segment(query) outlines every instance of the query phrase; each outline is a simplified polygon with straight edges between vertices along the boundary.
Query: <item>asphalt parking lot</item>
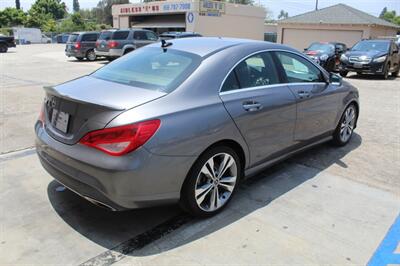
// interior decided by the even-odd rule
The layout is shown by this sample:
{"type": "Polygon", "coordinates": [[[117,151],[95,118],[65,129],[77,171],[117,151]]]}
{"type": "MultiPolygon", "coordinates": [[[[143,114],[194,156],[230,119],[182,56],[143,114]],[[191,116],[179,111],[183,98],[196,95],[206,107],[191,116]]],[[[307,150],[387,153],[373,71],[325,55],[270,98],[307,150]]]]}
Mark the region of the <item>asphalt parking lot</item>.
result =
{"type": "Polygon", "coordinates": [[[204,265],[208,264],[243,265],[255,264],[304,265],[371,265],[400,264],[400,237],[393,239],[393,232],[399,232],[400,191],[400,77],[387,80],[351,75],[345,79],[360,89],[361,111],[357,129],[349,145],[337,149],[326,143],[300,154],[267,170],[242,184],[237,194],[225,211],[208,220],[197,220],[187,216],[176,206],[170,206],[116,213],[96,207],[61,186],[42,168],[34,151],[34,126],[43,98],[43,86],[60,83],[89,73],[104,65],[107,61],[81,62],[65,57],[63,44],[19,46],[5,54],[0,54],[0,174],[1,178],[0,193],[0,265],[33,264],[108,265],[115,264],[138,265],[204,265]],[[395,247],[391,250],[380,248],[380,244],[390,238],[395,247]]]}

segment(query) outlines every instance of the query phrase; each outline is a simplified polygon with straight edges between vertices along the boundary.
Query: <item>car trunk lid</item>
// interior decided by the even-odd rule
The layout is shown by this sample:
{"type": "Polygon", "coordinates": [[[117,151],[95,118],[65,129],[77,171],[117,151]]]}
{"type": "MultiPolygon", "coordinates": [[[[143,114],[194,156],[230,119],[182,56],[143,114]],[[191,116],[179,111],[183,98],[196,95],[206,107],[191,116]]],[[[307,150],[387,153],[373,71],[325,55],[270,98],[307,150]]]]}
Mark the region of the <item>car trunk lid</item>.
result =
{"type": "Polygon", "coordinates": [[[133,108],[166,95],[166,93],[162,92],[145,89],[103,80],[88,76],[87,76],[53,87],[45,87],[46,94],[45,103],[45,109],[46,119],[45,123],[46,131],[55,139],[66,144],[75,144],[88,132],[104,128],[112,119],[126,110],[133,108]]]}

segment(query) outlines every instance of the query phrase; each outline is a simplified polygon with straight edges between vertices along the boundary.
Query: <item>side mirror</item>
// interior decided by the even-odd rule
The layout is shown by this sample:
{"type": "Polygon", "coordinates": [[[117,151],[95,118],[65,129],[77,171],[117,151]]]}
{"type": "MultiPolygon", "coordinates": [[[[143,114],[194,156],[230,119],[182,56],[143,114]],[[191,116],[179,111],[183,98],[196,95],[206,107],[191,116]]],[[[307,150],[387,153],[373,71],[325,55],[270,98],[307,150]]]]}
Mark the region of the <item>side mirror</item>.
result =
{"type": "Polygon", "coordinates": [[[334,73],[330,73],[329,77],[329,81],[331,84],[340,85],[342,84],[342,77],[334,73]]]}

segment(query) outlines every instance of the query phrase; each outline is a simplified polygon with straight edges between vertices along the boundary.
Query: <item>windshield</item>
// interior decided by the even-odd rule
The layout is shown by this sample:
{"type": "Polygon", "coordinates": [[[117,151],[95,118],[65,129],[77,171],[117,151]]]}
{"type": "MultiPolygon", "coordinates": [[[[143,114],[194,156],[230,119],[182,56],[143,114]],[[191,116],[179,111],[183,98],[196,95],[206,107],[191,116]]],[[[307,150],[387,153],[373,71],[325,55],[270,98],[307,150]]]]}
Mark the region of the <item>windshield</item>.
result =
{"type": "Polygon", "coordinates": [[[363,41],[358,43],[350,50],[355,51],[379,51],[384,52],[388,51],[389,47],[389,42],[379,42],[367,41],[363,41]]]}
{"type": "Polygon", "coordinates": [[[92,74],[93,77],[124,84],[147,89],[169,92],[173,90],[182,82],[197,68],[201,61],[201,57],[193,54],[170,49],[163,51],[163,49],[154,47],[148,47],[136,50],[98,70],[92,74]]]}
{"type": "Polygon", "coordinates": [[[68,42],[72,43],[70,42],[76,42],[76,41],[78,38],[79,34],[70,34],[68,38],[68,42]]]}
{"type": "Polygon", "coordinates": [[[329,53],[334,52],[334,45],[330,44],[316,43],[312,43],[307,50],[310,51],[315,51],[329,53]]]}
{"type": "Polygon", "coordinates": [[[102,31],[98,39],[101,40],[110,40],[112,33],[111,31],[102,31]]]}

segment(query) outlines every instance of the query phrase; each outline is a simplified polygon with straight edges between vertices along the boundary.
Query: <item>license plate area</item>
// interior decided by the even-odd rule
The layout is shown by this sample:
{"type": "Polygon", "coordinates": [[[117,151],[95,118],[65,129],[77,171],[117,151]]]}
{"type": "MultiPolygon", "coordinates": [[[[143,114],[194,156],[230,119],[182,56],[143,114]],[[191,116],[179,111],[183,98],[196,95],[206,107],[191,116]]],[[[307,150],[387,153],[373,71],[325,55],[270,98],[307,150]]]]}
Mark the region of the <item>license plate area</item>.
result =
{"type": "Polygon", "coordinates": [[[67,112],[60,111],[54,108],[52,112],[51,123],[54,127],[64,133],[67,133],[68,131],[68,126],[70,118],[70,114],[66,113],[67,112]]]}
{"type": "Polygon", "coordinates": [[[363,66],[363,64],[359,63],[354,63],[354,68],[362,68],[363,66]]]}

